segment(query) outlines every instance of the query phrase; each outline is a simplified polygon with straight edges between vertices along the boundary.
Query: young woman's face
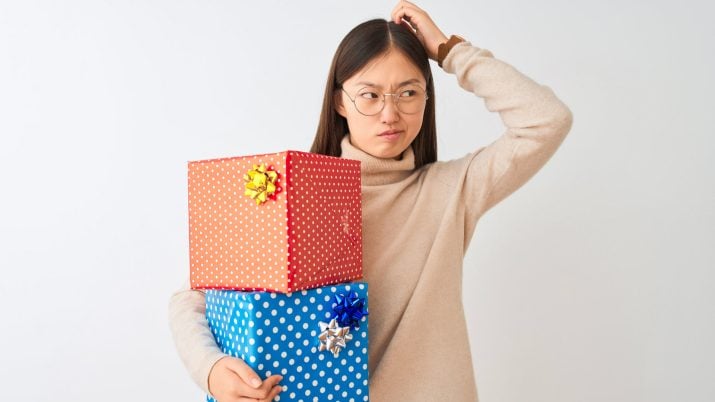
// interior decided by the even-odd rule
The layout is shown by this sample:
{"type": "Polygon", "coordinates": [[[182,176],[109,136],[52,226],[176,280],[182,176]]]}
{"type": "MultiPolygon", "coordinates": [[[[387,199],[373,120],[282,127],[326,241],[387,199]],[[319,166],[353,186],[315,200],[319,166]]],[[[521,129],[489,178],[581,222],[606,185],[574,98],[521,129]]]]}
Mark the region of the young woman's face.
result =
{"type": "Polygon", "coordinates": [[[380,158],[398,158],[402,153],[410,145],[421,129],[424,114],[426,82],[420,70],[400,51],[390,50],[384,55],[377,57],[343,84],[343,90],[339,91],[336,108],[339,114],[346,118],[350,134],[350,140],[352,145],[373,156],[380,158]],[[383,94],[395,94],[395,96],[385,96],[384,107],[380,112],[383,94]],[[399,106],[394,102],[399,95],[399,106]],[[355,99],[359,111],[351,99],[355,99]]]}

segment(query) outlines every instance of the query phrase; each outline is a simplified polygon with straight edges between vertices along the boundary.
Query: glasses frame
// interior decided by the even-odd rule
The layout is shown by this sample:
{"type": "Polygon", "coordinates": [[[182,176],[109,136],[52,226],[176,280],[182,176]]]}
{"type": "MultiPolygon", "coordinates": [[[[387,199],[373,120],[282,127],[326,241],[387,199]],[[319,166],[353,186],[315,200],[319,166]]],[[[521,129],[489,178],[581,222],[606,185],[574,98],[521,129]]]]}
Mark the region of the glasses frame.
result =
{"type": "MultiPolygon", "coordinates": [[[[361,114],[365,116],[375,116],[383,111],[387,102],[386,100],[386,96],[392,96],[396,109],[401,113],[412,115],[417,114],[420,112],[409,113],[405,112],[400,109],[399,102],[399,92],[395,93],[382,93],[382,106],[378,112],[371,114],[366,114],[359,110],[356,104],[357,94],[362,90],[369,87],[363,87],[357,90],[354,98],[352,98],[348,92],[341,86],[341,89],[346,95],[354,105],[356,111],[361,114]]],[[[424,99],[423,108],[425,107],[428,99],[427,90],[418,85],[414,85],[424,91],[424,99]]]]}

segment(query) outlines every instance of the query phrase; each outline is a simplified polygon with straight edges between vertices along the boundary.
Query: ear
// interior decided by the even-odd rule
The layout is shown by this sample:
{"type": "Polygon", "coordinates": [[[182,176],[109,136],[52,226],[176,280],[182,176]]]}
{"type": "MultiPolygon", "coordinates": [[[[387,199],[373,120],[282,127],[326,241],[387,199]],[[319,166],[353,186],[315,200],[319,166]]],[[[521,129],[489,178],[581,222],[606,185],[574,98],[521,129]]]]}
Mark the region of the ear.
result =
{"type": "Polygon", "coordinates": [[[336,89],[334,93],[334,99],[333,99],[335,106],[335,108],[338,114],[345,118],[347,118],[346,111],[345,109],[342,94],[343,96],[343,91],[339,89],[336,89]]]}

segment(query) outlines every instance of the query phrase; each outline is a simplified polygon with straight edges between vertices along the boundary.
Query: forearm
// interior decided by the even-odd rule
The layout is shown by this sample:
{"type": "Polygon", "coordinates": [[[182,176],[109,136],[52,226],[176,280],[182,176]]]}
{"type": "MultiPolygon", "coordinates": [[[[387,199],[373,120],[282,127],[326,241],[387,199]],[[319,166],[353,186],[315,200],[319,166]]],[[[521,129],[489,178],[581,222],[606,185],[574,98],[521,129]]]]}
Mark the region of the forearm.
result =
{"type": "Polygon", "coordinates": [[[205,292],[189,289],[188,282],[184,289],[176,292],[171,298],[169,304],[169,324],[177,351],[180,357],[192,378],[204,391],[208,393],[208,376],[212,367],[220,358],[225,356],[218,347],[208,325],[205,315],[205,292]]]}

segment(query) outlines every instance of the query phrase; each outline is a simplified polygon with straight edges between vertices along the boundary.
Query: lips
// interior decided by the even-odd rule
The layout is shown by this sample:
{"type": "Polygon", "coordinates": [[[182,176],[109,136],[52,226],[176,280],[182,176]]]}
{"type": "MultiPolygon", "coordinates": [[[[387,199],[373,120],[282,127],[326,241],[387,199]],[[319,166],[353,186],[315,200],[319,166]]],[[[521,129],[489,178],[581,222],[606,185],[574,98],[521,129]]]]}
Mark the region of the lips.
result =
{"type": "Polygon", "coordinates": [[[378,135],[380,136],[389,136],[400,133],[403,131],[401,130],[389,130],[384,132],[380,134],[378,135]]]}

